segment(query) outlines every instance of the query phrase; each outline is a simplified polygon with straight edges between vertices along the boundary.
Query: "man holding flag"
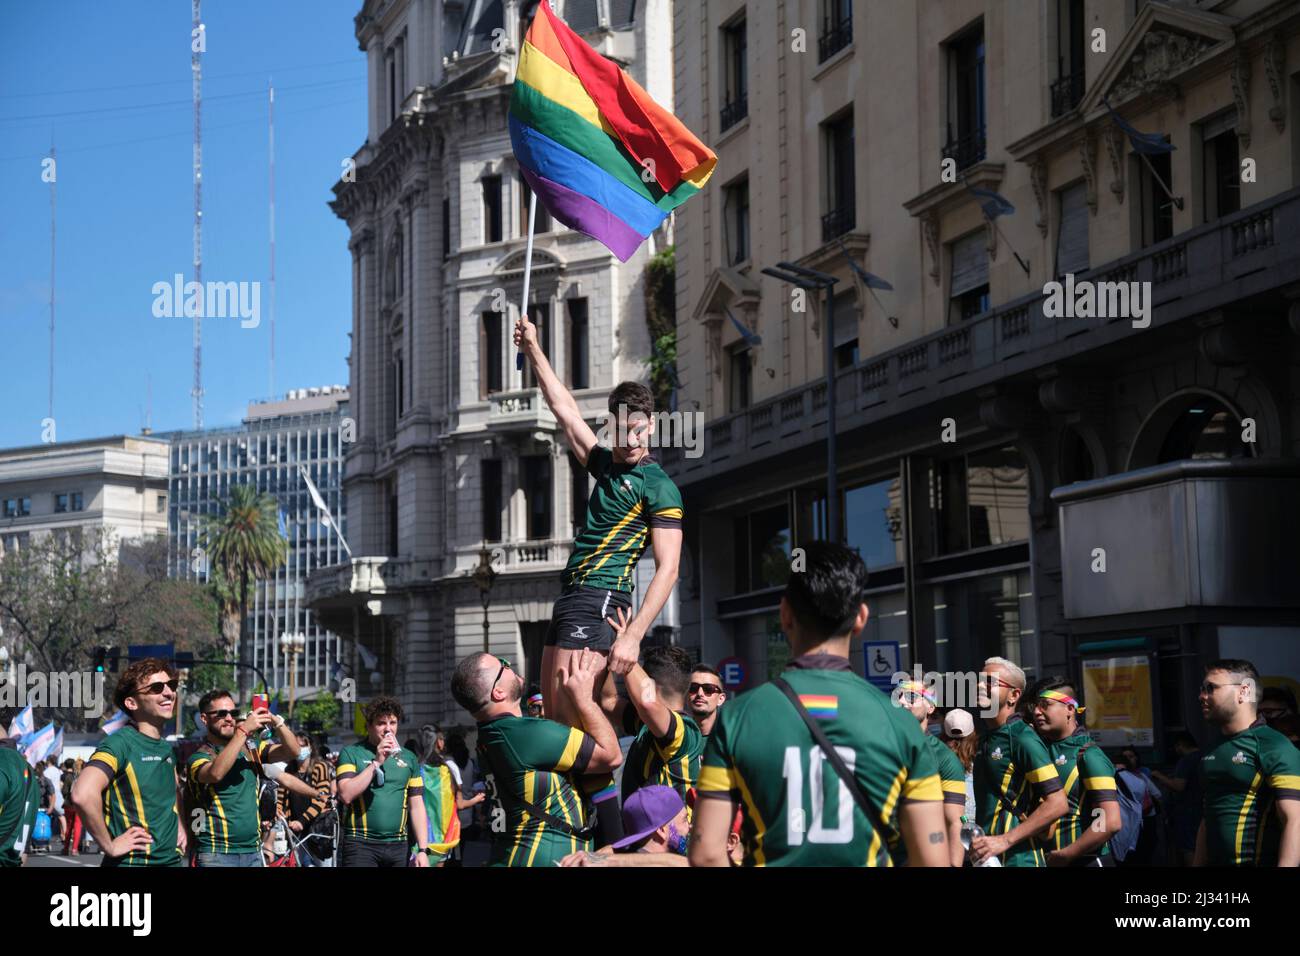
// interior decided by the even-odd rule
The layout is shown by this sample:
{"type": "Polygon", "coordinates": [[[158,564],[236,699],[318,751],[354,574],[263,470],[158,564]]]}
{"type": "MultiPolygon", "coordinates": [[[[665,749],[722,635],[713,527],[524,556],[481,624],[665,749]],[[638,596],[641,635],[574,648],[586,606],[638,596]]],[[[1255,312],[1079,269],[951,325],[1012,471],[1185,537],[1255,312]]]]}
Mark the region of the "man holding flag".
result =
{"type": "MultiPolygon", "coordinates": [[[[542,0],[522,45],[512,93],[508,128],[522,177],[554,218],[602,243],[624,263],[677,206],[704,187],[716,164],[716,156],[621,69],[586,44],[542,0]]],[[[595,682],[595,694],[607,711],[618,703],[612,673],[625,674],[637,663],[642,639],[676,583],[682,536],[682,501],[676,486],[648,452],[654,425],[653,395],[640,383],[622,382],[609,394],[608,409],[617,424],[611,448],[601,447],[572,395],[559,380],[539,344],[536,328],[525,314],[531,259],[532,210],[522,304],[513,340],[532,364],[540,388],[575,456],[597,483],[588,505],[588,519],[562,576],[563,592],[555,605],[541,665],[545,712],[567,726],[581,727],[577,711],[559,690],[558,673],[570,671],[584,650],[597,652],[609,662],[603,677],[595,682]],[[640,609],[616,636],[613,618],[631,608],[632,572],[648,545],[653,549],[656,569],[640,609]]],[[[584,778],[583,789],[595,806],[600,846],[616,841],[623,831],[612,777],[607,773],[584,778]]]]}

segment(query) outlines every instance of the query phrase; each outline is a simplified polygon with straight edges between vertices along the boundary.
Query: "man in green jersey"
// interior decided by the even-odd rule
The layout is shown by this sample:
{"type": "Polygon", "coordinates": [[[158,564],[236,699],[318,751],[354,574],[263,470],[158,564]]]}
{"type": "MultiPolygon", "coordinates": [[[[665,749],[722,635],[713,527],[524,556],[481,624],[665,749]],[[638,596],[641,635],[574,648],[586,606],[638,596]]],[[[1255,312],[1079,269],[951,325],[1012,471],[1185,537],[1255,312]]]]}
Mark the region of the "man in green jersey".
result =
{"type": "Polygon", "coordinates": [[[176,762],[171,745],[163,737],[162,730],[173,714],[177,700],[178,676],[169,661],[149,657],[131,664],[120,677],[114,693],[114,703],[127,714],[130,722],[101,741],[74,784],[72,798],[89,831],[104,853],[103,866],[182,866],[187,839],[185,827],[179,825],[180,796],[176,762]]]}
{"type": "Polygon", "coordinates": [[[1300,866],[1300,752],[1285,736],[1268,727],[1257,711],[1260,689],[1260,676],[1251,661],[1227,659],[1209,663],[1199,695],[1203,717],[1216,726],[1224,739],[1208,748],[1201,759],[1201,779],[1204,796],[1204,813],[1197,839],[1195,865],[1290,867],[1300,866]]]}
{"type": "Polygon", "coordinates": [[[419,851],[410,865],[422,867],[430,866],[429,833],[423,797],[423,779],[418,758],[397,743],[397,730],[404,713],[400,703],[390,696],[378,696],[363,711],[367,727],[367,739],[343,748],[339,755],[336,778],[339,803],[344,807],[340,859],[342,867],[404,867],[408,865],[408,817],[419,851]]]}
{"type": "Polygon", "coordinates": [[[1115,865],[1109,846],[1109,839],[1120,831],[1122,823],[1115,767],[1080,722],[1083,709],[1078,703],[1073,682],[1061,677],[1051,677],[1037,685],[1031,710],[1034,728],[1046,746],[1061,779],[1068,807],[1049,843],[1046,866],[1110,867],[1115,865]]]}
{"type": "Polygon", "coordinates": [[[850,643],[867,624],[866,569],[857,553],[838,545],[815,542],[802,549],[803,569],[792,572],[781,600],[780,620],[795,657],[782,675],[842,759],[872,810],[870,817],[862,811],[794,705],[778,686],[770,683],[743,694],[722,708],[707,743],[697,785],[698,801],[689,852],[691,866],[728,866],[727,839],[737,804],[744,803],[742,830],[745,865],[892,866],[900,841],[912,866],[949,866],[941,788],[934,759],[915,720],[850,668],[850,643]]]}
{"type": "Polygon", "coordinates": [[[1020,705],[1027,681],[1021,667],[999,656],[985,661],[977,691],[985,726],[972,768],[978,823],[986,835],[972,839],[969,857],[974,866],[990,856],[998,856],[1003,866],[1044,867],[1047,830],[1069,809],[1062,782],[1047,748],[1021,716],[1020,705]]]}
{"type": "Polygon", "coordinates": [[[25,861],[25,847],[35,823],[40,794],[40,786],[35,772],[26,759],[16,748],[14,739],[0,741],[0,868],[21,866],[25,861]]]}
{"type": "MultiPolygon", "coordinates": [[[[619,700],[610,721],[636,736],[625,757],[621,786],[623,802],[644,786],[656,784],[672,787],[685,804],[697,778],[705,740],[698,724],[686,710],[685,695],[692,663],[688,654],[680,647],[650,647],[644,654],[644,665],[636,664],[626,676],[627,698],[619,700]]],[[[620,611],[619,619],[611,622],[620,633],[626,624],[626,616],[620,611]]]]}
{"type": "Polygon", "coordinates": [[[943,798],[949,857],[953,867],[962,867],[965,852],[961,839],[962,816],[965,812],[965,772],[959,759],[937,736],[929,732],[930,719],[936,708],[935,693],[917,680],[904,680],[897,684],[891,697],[898,705],[907,709],[919,721],[927,747],[933,756],[938,769],[943,798]]]}
{"type": "Polygon", "coordinates": [[[193,800],[192,818],[188,822],[196,834],[198,867],[254,867],[264,865],[259,848],[262,836],[258,808],[258,781],[263,763],[294,760],[299,749],[297,739],[284,718],[259,708],[237,723],[238,713],[231,691],[220,689],[207,692],[200,698],[198,712],[207,732],[204,743],[187,761],[188,779],[193,800]],[[255,739],[266,726],[274,726],[279,741],[255,739]]]}
{"type": "MultiPolygon", "coordinates": [[[[580,729],[578,714],[559,691],[558,672],[572,670],[572,660],[585,648],[607,658],[608,672],[592,691],[610,707],[616,696],[613,674],[626,675],[638,661],[641,641],[660,612],[677,580],[682,537],[683,506],[679,490],[649,452],[655,429],[654,397],[644,385],[624,381],[610,392],[607,403],[613,433],[607,447],[599,442],[571,393],[560,383],[539,343],[536,326],[522,315],[515,327],[514,341],[530,362],[547,403],[563,431],[573,455],[595,482],[587,507],[586,520],[562,575],[562,593],[555,603],[542,657],[542,687],[545,714],[562,723],[580,729]],[[649,544],[652,549],[656,569],[638,611],[618,636],[607,619],[621,609],[631,610],[632,572],[649,544]]],[[[602,843],[615,841],[623,832],[612,777],[595,775],[581,784],[595,806],[602,843]]]]}
{"type": "Polygon", "coordinates": [[[458,664],[451,683],[452,697],[478,721],[478,752],[480,772],[489,779],[489,793],[504,814],[504,836],[494,839],[489,865],[516,867],[553,865],[569,854],[593,848],[592,828],[585,823],[580,791],[575,788],[574,778],[589,772],[610,773],[622,760],[615,732],[596,702],[592,691],[605,666],[600,654],[584,649],[560,674],[561,686],[580,717],[584,731],[544,718],[524,718],[520,709],[525,680],[512,670],[508,661],[481,652],[469,655],[458,664]]]}

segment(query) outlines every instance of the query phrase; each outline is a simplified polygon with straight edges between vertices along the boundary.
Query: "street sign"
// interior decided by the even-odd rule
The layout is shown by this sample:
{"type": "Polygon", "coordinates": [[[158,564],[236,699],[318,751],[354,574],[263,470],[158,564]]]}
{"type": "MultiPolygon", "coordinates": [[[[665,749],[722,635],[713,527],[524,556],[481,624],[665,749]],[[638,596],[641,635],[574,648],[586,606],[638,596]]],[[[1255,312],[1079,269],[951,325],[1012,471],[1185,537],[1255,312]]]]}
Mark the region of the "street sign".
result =
{"type": "Polygon", "coordinates": [[[881,690],[888,692],[893,688],[893,675],[900,670],[900,643],[893,641],[869,641],[863,643],[864,667],[866,679],[881,690]]]}
{"type": "Polygon", "coordinates": [[[738,657],[728,657],[719,662],[718,669],[723,681],[724,688],[729,691],[735,691],[744,686],[745,680],[744,664],[738,657]]]}
{"type": "Polygon", "coordinates": [[[128,659],[133,662],[152,657],[170,661],[174,658],[174,644],[169,643],[165,644],[145,645],[128,645],[128,659]]]}

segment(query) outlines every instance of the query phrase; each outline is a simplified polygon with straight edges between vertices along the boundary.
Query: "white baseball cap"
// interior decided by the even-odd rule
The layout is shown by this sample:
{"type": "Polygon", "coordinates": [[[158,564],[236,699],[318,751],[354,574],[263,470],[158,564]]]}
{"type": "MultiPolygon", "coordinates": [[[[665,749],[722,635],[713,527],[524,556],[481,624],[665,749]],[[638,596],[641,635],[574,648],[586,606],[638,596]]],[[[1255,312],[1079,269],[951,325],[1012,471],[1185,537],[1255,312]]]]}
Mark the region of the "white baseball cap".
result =
{"type": "Polygon", "coordinates": [[[951,738],[962,738],[974,734],[974,723],[972,715],[964,709],[954,709],[945,716],[943,723],[944,734],[951,738]]]}

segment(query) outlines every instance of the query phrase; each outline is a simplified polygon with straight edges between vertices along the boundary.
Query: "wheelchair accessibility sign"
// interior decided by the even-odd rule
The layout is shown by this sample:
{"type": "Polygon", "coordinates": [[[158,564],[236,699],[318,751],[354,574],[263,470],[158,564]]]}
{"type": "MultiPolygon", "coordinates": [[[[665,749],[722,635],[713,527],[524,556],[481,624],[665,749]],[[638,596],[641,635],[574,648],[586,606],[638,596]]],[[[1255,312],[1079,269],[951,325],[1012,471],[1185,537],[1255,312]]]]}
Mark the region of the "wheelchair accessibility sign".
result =
{"type": "Polygon", "coordinates": [[[865,678],[878,688],[889,693],[894,687],[892,678],[900,669],[900,642],[882,641],[868,641],[863,644],[865,678]]]}

